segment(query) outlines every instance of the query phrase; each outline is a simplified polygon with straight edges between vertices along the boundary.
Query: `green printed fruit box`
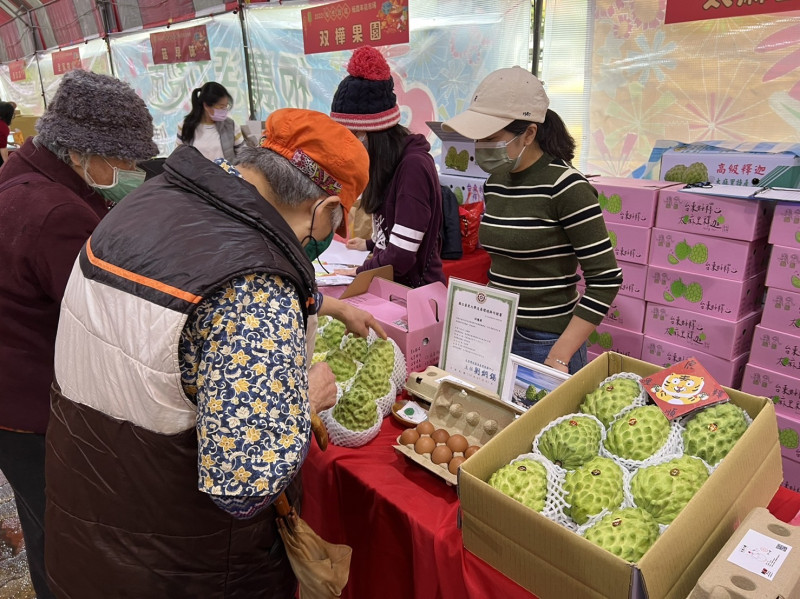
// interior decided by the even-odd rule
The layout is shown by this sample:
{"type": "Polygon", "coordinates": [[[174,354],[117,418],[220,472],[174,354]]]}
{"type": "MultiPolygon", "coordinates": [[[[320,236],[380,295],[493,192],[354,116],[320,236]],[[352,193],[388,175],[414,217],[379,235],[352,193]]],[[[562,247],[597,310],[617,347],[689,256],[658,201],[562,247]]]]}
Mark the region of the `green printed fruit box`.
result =
{"type": "Polygon", "coordinates": [[[598,200],[603,211],[603,216],[606,223],[616,223],[641,227],[654,227],[657,206],[659,195],[663,190],[676,187],[675,183],[637,179],[606,177],[593,177],[589,179],[598,192],[598,200]]]}
{"type": "Polygon", "coordinates": [[[750,357],[750,362],[755,365],[764,367],[779,373],[795,378],[800,378],[800,336],[767,328],[762,325],[758,325],[755,330],[750,357]]]}
{"type": "Polygon", "coordinates": [[[454,132],[443,131],[441,122],[432,121],[426,123],[434,134],[441,140],[441,152],[438,159],[441,174],[452,175],[460,175],[487,179],[488,174],[479,167],[475,161],[475,141],[464,137],[454,132]]]}
{"type": "Polygon", "coordinates": [[[719,278],[714,274],[695,274],[673,269],[649,266],[645,291],[645,299],[649,302],[665,305],[672,305],[701,314],[706,314],[729,321],[736,321],[760,307],[763,296],[766,271],[743,281],[737,281],[719,278]]]}
{"type": "Polygon", "coordinates": [[[602,322],[590,335],[587,342],[587,350],[597,354],[607,351],[613,351],[622,355],[639,359],[641,354],[643,336],[642,333],[635,332],[602,322]]]}
{"type": "Polygon", "coordinates": [[[774,202],[750,200],[688,193],[672,188],[660,194],[655,224],[658,228],[691,233],[697,233],[709,236],[748,241],[759,239],[768,235],[774,209],[774,202]]]}
{"type": "Polygon", "coordinates": [[[772,247],[770,259],[767,272],[767,286],[789,291],[800,291],[800,248],[780,246],[776,245],[772,247]]]}
{"type": "Polygon", "coordinates": [[[782,413],[777,413],[777,422],[783,462],[784,480],[781,485],[800,493],[800,418],[782,413]]]}
{"type": "Polygon", "coordinates": [[[688,273],[705,274],[725,279],[741,281],[749,278],[766,269],[769,257],[769,247],[766,237],[750,242],[709,237],[708,235],[654,228],[651,235],[649,265],[656,267],[672,268],[688,273]]]}
{"type": "Polygon", "coordinates": [[[539,431],[558,417],[576,412],[583,398],[611,374],[631,372],[644,376],[656,373],[661,367],[606,351],[503,430],[462,466],[459,475],[459,493],[464,547],[542,599],[579,598],[584,599],[619,598],[684,599],[741,521],[754,507],[767,505],[781,482],[781,461],[774,407],[770,401],[726,388],[732,402],[746,410],[753,419],[753,423],[690,502],[636,565],[625,561],[491,487],[487,482],[492,473],[521,454],[530,452],[533,439],[539,431]]]}
{"type": "Polygon", "coordinates": [[[788,331],[800,336],[800,289],[792,291],[784,290],[777,287],[769,287],[764,302],[764,309],[760,324],[764,327],[781,331],[788,331]]]}
{"type": "Polygon", "coordinates": [[[742,378],[749,356],[748,351],[731,359],[721,358],[697,350],[684,344],[674,343],[645,335],[643,341],[641,360],[666,367],[693,357],[702,363],[708,371],[720,384],[731,387],[738,388],[742,378]]]}
{"type": "Polygon", "coordinates": [[[762,178],[777,167],[800,165],[800,158],[790,153],[765,153],[710,150],[709,146],[693,145],[681,146],[668,150],[662,154],[660,176],[663,180],[687,184],[707,181],[713,184],[748,186],[756,186],[762,178]]]}
{"type": "Polygon", "coordinates": [[[794,377],[787,374],[776,372],[772,369],[748,363],[745,369],[741,385],[741,391],[754,395],[766,397],[775,404],[776,413],[791,416],[796,419],[800,420],[800,377],[794,377]]]}
{"type": "Polygon", "coordinates": [[[769,237],[769,243],[779,246],[800,250],[800,207],[797,203],[779,202],[776,207],[771,226],[769,237]]]}
{"type": "Polygon", "coordinates": [[[638,226],[625,225],[613,222],[609,222],[607,225],[608,234],[617,260],[640,264],[647,264],[652,229],[638,226]]]}

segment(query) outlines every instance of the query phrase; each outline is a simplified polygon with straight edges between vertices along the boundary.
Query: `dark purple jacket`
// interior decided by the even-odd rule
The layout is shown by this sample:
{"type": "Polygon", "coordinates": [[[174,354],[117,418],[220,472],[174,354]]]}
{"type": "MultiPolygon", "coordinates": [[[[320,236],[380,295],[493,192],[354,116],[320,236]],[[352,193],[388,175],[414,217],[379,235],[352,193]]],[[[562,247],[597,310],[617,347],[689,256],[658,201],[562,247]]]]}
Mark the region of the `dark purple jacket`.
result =
{"type": "Polygon", "coordinates": [[[0,184],[19,175],[25,175],[24,182],[0,192],[0,346],[0,428],[44,434],[49,415],[49,389],[53,379],[54,346],[61,301],[71,269],[82,246],[107,211],[104,198],[92,190],[76,172],[47,149],[35,146],[30,138],[18,151],[13,153],[0,171],[0,184]],[[40,173],[38,180],[32,173],[40,173]]]}
{"type": "Polygon", "coordinates": [[[430,146],[423,135],[413,134],[406,137],[406,145],[396,171],[389,184],[384,202],[373,216],[373,240],[367,240],[367,247],[374,255],[358,268],[358,272],[392,264],[395,281],[414,288],[437,281],[445,283],[440,254],[440,231],[442,224],[442,205],[441,188],[434,161],[429,152],[430,146]]]}

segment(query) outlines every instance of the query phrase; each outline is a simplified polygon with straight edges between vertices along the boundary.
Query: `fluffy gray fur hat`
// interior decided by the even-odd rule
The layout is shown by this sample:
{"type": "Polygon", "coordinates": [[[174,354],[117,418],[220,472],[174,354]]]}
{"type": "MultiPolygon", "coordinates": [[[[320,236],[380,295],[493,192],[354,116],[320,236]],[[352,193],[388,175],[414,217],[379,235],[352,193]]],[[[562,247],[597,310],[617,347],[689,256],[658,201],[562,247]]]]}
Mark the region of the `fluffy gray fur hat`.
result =
{"type": "Polygon", "coordinates": [[[46,111],[36,124],[39,138],[46,144],[56,144],[82,153],[129,160],[141,160],[150,158],[158,154],[158,148],[153,141],[153,130],[152,117],[144,102],[128,84],[113,77],[77,69],[66,73],[46,111]]]}

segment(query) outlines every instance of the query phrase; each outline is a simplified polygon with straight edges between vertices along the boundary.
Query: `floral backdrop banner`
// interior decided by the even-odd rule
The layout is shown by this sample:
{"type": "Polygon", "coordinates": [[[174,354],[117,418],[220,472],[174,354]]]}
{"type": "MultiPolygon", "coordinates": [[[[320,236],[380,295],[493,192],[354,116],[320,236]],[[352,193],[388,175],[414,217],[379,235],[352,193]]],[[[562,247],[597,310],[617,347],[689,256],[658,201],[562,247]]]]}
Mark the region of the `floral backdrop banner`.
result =
{"type": "Polygon", "coordinates": [[[799,0],[668,0],[666,10],[665,23],[670,24],[675,23],[709,19],[728,18],[742,16],[749,16],[776,12],[798,10],[799,0]]]}

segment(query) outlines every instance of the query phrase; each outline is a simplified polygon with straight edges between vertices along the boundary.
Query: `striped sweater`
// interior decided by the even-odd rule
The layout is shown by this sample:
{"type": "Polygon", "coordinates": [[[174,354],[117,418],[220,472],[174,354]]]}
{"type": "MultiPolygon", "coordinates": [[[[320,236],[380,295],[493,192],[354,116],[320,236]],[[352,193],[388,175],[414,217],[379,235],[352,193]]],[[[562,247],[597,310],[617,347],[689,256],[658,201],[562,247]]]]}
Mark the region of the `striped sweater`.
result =
{"type": "Polygon", "coordinates": [[[489,178],[485,187],[486,211],[480,226],[480,242],[492,257],[489,279],[490,286],[518,293],[520,298],[516,324],[522,327],[561,334],[573,315],[598,325],[607,312],[622,283],[622,273],[616,261],[597,198],[597,192],[579,172],[563,161],[544,154],[537,162],[523,171],[489,178]],[[576,287],[581,277],[578,271],[579,265],[586,283],[586,292],[581,298],[576,287]]]}

